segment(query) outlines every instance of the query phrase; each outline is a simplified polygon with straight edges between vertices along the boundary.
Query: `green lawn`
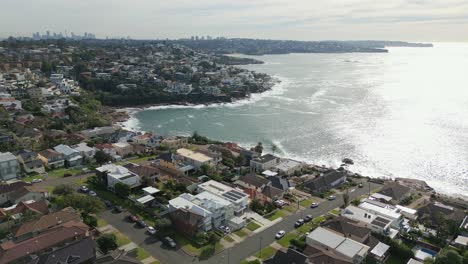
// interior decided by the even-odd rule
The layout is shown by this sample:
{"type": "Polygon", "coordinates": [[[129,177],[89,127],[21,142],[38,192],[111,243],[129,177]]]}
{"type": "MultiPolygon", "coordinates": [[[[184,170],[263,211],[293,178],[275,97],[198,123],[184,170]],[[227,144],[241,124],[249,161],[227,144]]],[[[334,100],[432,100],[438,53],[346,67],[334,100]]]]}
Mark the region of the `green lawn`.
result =
{"type": "Polygon", "coordinates": [[[247,233],[241,229],[242,230],[235,231],[234,234],[242,238],[247,236],[247,233]]]}
{"type": "Polygon", "coordinates": [[[314,218],[312,221],[307,223],[296,229],[297,232],[303,234],[304,234],[309,231],[312,227],[316,227],[322,222],[326,220],[325,217],[321,216],[314,218]]]}
{"type": "Polygon", "coordinates": [[[313,200],[311,199],[305,199],[307,200],[303,200],[299,202],[300,206],[305,207],[309,207],[313,202],[313,200]]]}
{"type": "Polygon", "coordinates": [[[297,203],[295,204],[293,204],[288,206],[284,206],[282,209],[283,211],[296,212],[298,209],[297,203]]]}
{"type": "Polygon", "coordinates": [[[234,239],[232,238],[228,235],[224,237],[225,240],[230,243],[234,242],[234,239]]]}
{"type": "Polygon", "coordinates": [[[53,177],[57,178],[59,177],[63,177],[66,173],[74,175],[81,172],[81,170],[80,169],[66,168],[58,168],[60,169],[55,169],[47,172],[47,173],[49,177],[53,177]]]}
{"type": "Polygon", "coordinates": [[[282,210],[276,210],[274,213],[267,217],[268,220],[272,221],[278,218],[283,217],[287,215],[287,212],[282,210]]]}
{"type": "Polygon", "coordinates": [[[252,231],[256,230],[256,229],[260,228],[260,225],[253,221],[252,221],[248,224],[247,224],[246,228],[252,231]]]}
{"type": "Polygon", "coordinates": [[[132,241],[127,237],[123,235],[123,234],[119,232],[115,232],[114,235],[116,236],[118,248],[119,247],[130,243],[132,241]]]}
{"type": "MultiPolygon", "coordinates": [[[[177,244],[186,252],[191,255],[199,255],[205,247],[210,246],[208,245],[207,245],[200,247],[194,244],[188,239],[183,235],[177,233],[173,236],[176,241],[177,244]]],[[[219,242],[215,245],[215,248],[216,252],[222,251],[223,247],[219,242]]]]}
{"type": "Polygon", "coordinates": [[[330,213],[335,215],[339,215],[340,213],[341,212],[337,209],[334,209],[329,212],[330,213]]]}
{"type": "Polygon", "coordinates": [[[44,178],[40,176],[42,175],[37,174],[33,174],[35,175],[31,175],[23,178],[21,179],[26,182],[30,182],[34,179],[42,179],[44,178]]]}
{"type": "Polygon", "coordinates": [[[141,163],[146,161],[150,158],[155,158],[156,156],[157,155],[153,155],[151,156],[144,157],[140,157],[130,158],[130,159],[118,162],[115,164],[120,165],[130,163],[141,163]]]}
{"type": "Polygon", "coordinates": [[[97,223],[97,227],[102,227],[107,225],[108,223],[104,220],[100,218],[98,218],[97,223]]]}
{"type": "Polygon", "coordinates": [[[275,254],[277,250],[274,248],[270,246],[267,246],[260,251],[255,254],[255,257],[259,258],[263,260],[269,259],[270,258],[275,254]]]}
{"type": "Polygon", "coordinates": [[[292,240],[298,237],[298,235],[294,233],[287,233],[286,235],[277,241],[280,245],[286,248],[289,247],[291,239],[292,240]]]}
{"type": "Polygon", "coordinates": [[[136,255],[137,253],[137,257],[136,258],[141,261],[151,256],[150,255],[147,251],[146,251],[143,249],[139,247],[135,250],[137,250],[136,255]]]}

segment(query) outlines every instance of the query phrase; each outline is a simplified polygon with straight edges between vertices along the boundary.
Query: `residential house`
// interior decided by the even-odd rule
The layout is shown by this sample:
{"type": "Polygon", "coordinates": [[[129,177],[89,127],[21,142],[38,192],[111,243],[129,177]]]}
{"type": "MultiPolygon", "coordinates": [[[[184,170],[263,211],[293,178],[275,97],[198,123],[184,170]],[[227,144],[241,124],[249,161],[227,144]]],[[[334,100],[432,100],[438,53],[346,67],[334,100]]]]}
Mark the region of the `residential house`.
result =
{"type": "Polygon", "coordinates": [[[0,228],[4,228],[8,229],[15,225],[17,222],[22,220],[24,214],[26,213],[30,215],[39,216],[44,215],[49,213],[47,200],[43,200],[37,201],[31,200],[29,201],[22,201],[12,206],[4,208],[0,208],[0,228]]]}
{"type": "Polygon", "coordinates": [[[62,154],[54,150],[50,149],[46,149],[46,150],[41,151],[38,153],[38,157],[43,163],[47,168],[52,169],[60,168],[65,166],[65,160],[62,154]]]}
{"type": "Polygon", "coordinates": [[[116,183],[122,183],[127,185],[131,188],[135,188],[141,186],[141,178],[137,175],[125,167],[119,165],[111,164],[107,164],[100,167],[96,168],[96,173],[99,178],[106,184],[108,189],[113,190],[116,183]]]}
{"type": "Polygon", "coordinates": [[[304,165],[305,164],[301,162],[288,159],[281,161],[279,164],[272,168],[274,171],[278,171],[280,175],[288,175],[288,176],[292,175],[296,172],[300,171],[303,167],[304,165]]]}
{"type": "Polygon", "coordinates": [[[381,242],[379,242],[370,252],[370,256],[371,256],[378,262],[376,263],[382,264],[386,263],[387,260],[390,254],[390,246],[381,242]]]}
{"type": "Polygon", "coordinates": [[[271,169],[276,166],[279,165],[281,160],[277,157],[270,154],[267,154],[260,157],[254,158],[250,160],[250,166],[251,172],[260,173],[264,172],[263,171],[271,169]]]}
{"type": "Polygon", "coordinates": [[[193,166],[199,170],[201,166],[205,165],[214,166],[215,164],[214,159],[202,153],[193,151],[185,148],[179,148],[181,149],[177,149],[177,158],[188,164],[193,166]]]}
{"type": "Polygon", "coordinates": [[[27,174],[34,173],[41,174],[45,172],[45,169],[42,160],[38,158],[38,154],[35,152],[28,150],[22,150],[15,153],[22,167],[23,171],[27,174]]]}
{"type": "Polygon", "coordinates": [[[425,224],[425,226],[434,228],[438,226],[442,216],[445,220],[454,221],[458,226],[463,221],[465,217],[465,213],[461,210],[454,207],[443,204],[439,202],[431,202],[418,209],[418,213],[419,221],[425,224]]]}
{"type": "Polygon", "coordinates": [[[208,181],[198,185],[198,193],[205,191],[209,192],[217,196],[227,200],[234,204],[234,215],[238,216],[242,215],[246,209],[249,203],[249,196],[239,189],[231,187],[213,180],[208,181]]]}
{"type": "Polygon", "coordinates": [[[88,138],[97,137],[95,136],[109,135],[115,132],[117,130],[113,127],[111,126],[107,126],[105,127],[96,127],[92,129],[89,129],[81,131],[80,133],[84,136],[88,138]]]}
{"type": "Polygon", "coordinates": [[[367,211],[392,220],[391,224],[392,228],[398,230],[402,229],[403,225],[404,217],[400,209],[394,206],[389,205],[381,202],[368,199],[364,199],[359,205],[359,207],[367,211]]]}
{"type": "Polygon", "coordinates": [[[96,150],[94,147],[90,147],[85,143],[83,142],[76,145],[72,147],[74,148],[74,149],[80,152],[80,155],[86,158],[93,158],[95,154],[96,150]]]}
{"type": "Polygon", "coordinates": [[[19,165],[17,157],[10,152],[3,152],[5,153],[0,153],[0,181],[7,181],[15,179],[17,179],[19,175],[19,165]]]}
{"type": "Polygon", "coordinates": [[[212,219],[211,221],[212,214],[211,212],[196,204],[189,200],[184,198],[183,193],[182,195],[173,199],[168,202],[169,210],[171,213],[171,219],[174,220],[175,227],[179,227],[181,228],[186,227],[190,228],[187,230],[183,230],[183,232],[190,233],[194,234],[199,231],[208,231],[212,230],[212,219]],[[180,212],[172,213],[176,210],[180,212]],[[182,217],[190,217],[189,219],[182,217]]]}
{"type": "Polygon", "coordinates": [[[68,243],[82,239],[88,236],[89,227],[82,222],[70,221],[59,226],[48,230],[30,239],[17,242],[12,240],[0,244],[0,263],[28,263],[34,259],[36,255],[44,253],[52,248],[62,246],[68,243]]]}
{"type": "Polygon", "coordinates": [[[160,145],[163,146],[164,146],[170,149],[177,149],[186,147],[188,144],[188,138],[184,137],[168,137],[170,138],[166,138],[162,139],[160,145]]]}
{"type": "Polygon", "coordinates": [[[61,247],[54,248],[49,252],[44,253],[40,255],[29,264],[55,264],[59,263],[76,264],[92,264],[96,263],[96,244],[91,237],[86,237],[86,238],[68,243],[61,247]]]}
{"type": "MultiPolygon", "coordinates": [[[[410,189],[409,187],[402,185],[397,182],[388,182],[383,186],[381,190],[377,192],[378,194],[383,195],[387,197],[390,197],[392,202],[395,204],[399,203],[406,198],[411,194],[410,189]]],[[[383,199],[386,200],[388,199],[383,199]]]]}
{"type": "Polygon", "coordinates": [[[63,156],[65,160],[65,165],[72,167],[77,166],[82,164],[83,158],[81,155],[80,151],[74,149],[67,145],[66,145],[61,144],[55,147],[54,146],[54,150],[63,155],[63,156]]]}
{"type": "Polygon", "coordinates": [[[10,203],[10,196],[18,190],[22,189],[25,186],[29,186],[32,184],[22,181],[15,181],[17,182],[7,183],[0,183],[0,205],[7,204],[5,203],[10,203]]]}
{"type": "Polygon", "coordinates": [[[381,216],[377,214],[361,208],[351,205],[350,205],[341,212],[341,216],[360,222],[363,226],[372,230],[372,231],[394,237],[398,232],[392,231],[392,220],[384,216],[381,216]]]}
{"type": "Polygon", "coordinates": [[[42,187],[31,185],[27,185],[19,188],[9,194],[9,202],[12,204],[16,204],[22,201],[26,201],[33,200],[38,201],[47,199],[49,196],[49,192],[46,187],[42,187]]]}
{"type": "Polygon", "coordinates": [[[117,156],[117,153],[113,145],[111,144],[105,143],[103,144],[96,144],[95,147],[97,150],[102,151],[107,154],[113,157],[117,156]]]}
{"type": "Polygon", "coordinates": [[[263,261],[264,264],[282,264],[286,263],[295,264],[311,264],[313,263],[309,261],[308,256],[307,256],[302,253],[291,248],[288,248],[286,252],[280,249],[281,250],[276,251],[275,255],[271,258],[263,261]]]}
{"type": "Polygon", "coordinates": [[[112,145],[114,148],[118,156],[125,157],[130,155],[133,154],[133,147],[128,143],[123,142],[119,142],[117,143],[113,143],[112,145]]]}
{"type": "Polygon", "coordinates": [[[339,216],[328,220],[321,224],[322,227],[332,230],[358,242],[363,244],[367,244],[371,238],[371,230],[358,221],[341,216],[339,216]]]}
{"type": "Polygon", "coordinates": [[[326,174],[322,176],[319,176],[304,183],[303,186],[304,189],[313,194],[316,194],[327,191],[338,186],[343,183],[346,182],[347,177],[347,173],[342,171],[334,171],[326,174]]]}
{"type": "Polygon", "coordinates": [[[355,241],[340,234],[322,227],[318,227],[307,235],[306,239],[306,243],[309,249],[304,251],[304,254],[310,256],[312,263],[331,263],[329,262],[322,262],[314,261],[314,258],[332,257],[343,261],[343,263],[349,262],[350,263],[362,263],[368,254],[369,247],[361,243],[355,241]],[[314,252],[314,254],[310,253],[314,252]]]}
{"type": "Polygon", "coordinates": [[[149,183],[154,183],[156,180],[160,175],[160,170],[152,166],[135,164],[134,163],[130,163],[123,166],[128,169],[131,172],[139,176],[142,180],[146,180],[148,184],[149,183]]]}
{"type": "Polygon", "coordinates": [[[283,196],[284,192],[283,190],[272,186],[272,182],[262,177],[258,177],[257,175],[253,174],[249,174],[240,178],[236,183],[237,185],[241,186],[244,190],[249,195],[251,199],[258,199],[262,201],[271,202],[277,199],[279,199],[283,196]]]}
{"type": "Polygon", "coordinates": [[[77,222],[81,221],[81,215],[74,208],[68,207],[54,213],[44,215],[37,219],[36,220],[24,223],[20,226],[12,230],[12,234],[16,241],[20,241],[31,238],[40,234],[52,228],[71,221],[75,221],[77,222]]]}
{"type": "Polygon", "coordinates": [[[118,249],[113,251],[106,255],[98,257],[96,260],[96,264],[141,264],[141,262],[135,258],[125,254],[127,254],[127,251],[123,250],[118,250],[118,249]]]}

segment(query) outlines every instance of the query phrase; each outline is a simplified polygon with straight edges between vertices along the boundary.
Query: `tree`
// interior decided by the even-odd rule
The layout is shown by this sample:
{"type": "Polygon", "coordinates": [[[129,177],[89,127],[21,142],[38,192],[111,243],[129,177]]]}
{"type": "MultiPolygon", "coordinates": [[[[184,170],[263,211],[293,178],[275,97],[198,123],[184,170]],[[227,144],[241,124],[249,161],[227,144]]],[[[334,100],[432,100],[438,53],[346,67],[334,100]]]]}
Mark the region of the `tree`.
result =
{"type": "Polygon", "coordinates": [[[117,249],[118,245],[117,244],[117,240],[115,235],[113,234],[103,234],[105,235],[101,235],[96,241],[97,244],[100,250],[105,254],[106,254],[110,251],[117,249]]]}
{"type": "Polygon", "coordinates": [[[463,263],[463,259],[462,258],[458,252],[452,249],[448,249],[450,250],[442,250],[437,256],[434,263],[437,264],[461,264],[463,263]]]}
{"type": "Polygon", "coordinates": [[[273,153],[274,156],[275,153],[278,149],[277,145],[273,144],[272,143],[271,149],[273,153]]]}
{"type": "Polygon", "coordinates": [[[100,164],[106,163],[112,160],[112,157],[108,154],[101,150],[100,150],[96,152],[94,157],[95,157],[97,163],[100,164]]]}
{"type": "Polygon", "coordinates": [[[91,215],[84,213],[82,213],[82,218],[84,223],[89,226],[92,227],[96,227],[97,225],[97,218],[91,215]]]}
{"type": "Polygon", "coordinates": [[[72,207],[84,213],[97,213],[104,209],[104,205],[98,198],[89,196],[88,195],[78,194],[74,193],[69,195],[63,196],[57,199],[57,204],[63,208],[68,207],[72,207]]]}
{"type": "Polygon", "coordinates": [[[130,195],[130,192],[131,190],[129,186],[123,183],[119,182],[115,184],[114,189],[115,193],[120,196],[126,198],[130,195]]]}
{"type": "Polygon", "coordinates": [[[463,255],[463,264],[468,264],[468,250],[465,250],[465,253],[463,255]]]}
{"type": "Polygon", "coordinates": [[[52,192],[55,195],[63,195],[61,196],[72,194],[74,193],[74,189],[71,185],[65,184],[60,184],[55,187],[52,192]]]}
{"type": "Polygon", "coordinates": [[[345,207],[349,205],[350,197],[347,189],[346,193],[343,194],[344,206],[345,207]]]}
{"type": "Polygon", "coordinates": [[[156,219],[155,224],[155,225],[157,229],[164,229],[168,228],[172,226],[172,223],[170,219],[166,218],[159,218],[161,219],[156,219]]]}
{"type": "Polygon", "coordinates": [[[258,143],[254,148],[253,150],[261,155],[263,151],[263,146],[261,142],[258,142],[258,143]]]}

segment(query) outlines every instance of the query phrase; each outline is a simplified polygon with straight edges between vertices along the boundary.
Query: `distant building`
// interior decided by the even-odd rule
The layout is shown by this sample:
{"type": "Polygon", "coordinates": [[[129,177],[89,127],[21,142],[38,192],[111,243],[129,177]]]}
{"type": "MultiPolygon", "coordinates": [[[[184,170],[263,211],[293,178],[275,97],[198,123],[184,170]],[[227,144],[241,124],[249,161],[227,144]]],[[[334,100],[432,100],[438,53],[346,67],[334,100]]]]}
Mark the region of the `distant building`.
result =
{"type": "Polygon", "coordinates": [[[303,188],[311,193],[316,194],[322,192],[324,192],[336,187],[345,182],[346,182],[347,177],[347,173],[346,172],[338,171],[334,171],[321,176],[319,176],[315,178],[305,182],[303,185],[303,188]]]}
{"type": "Polygon", "coordinates": [[[186,163],[193,166],[198,169],[203,165],[215,165],[213,158],[210,157],[202,153],[193,151],[185,148],[181,148],[177,150],[177,156],[181,159],[186,163]]]}
{"type": "Polygon", "coordinates": [[[12,154],[13,153],[7,152],[3,152],[5,153],[0,153],[0,181],[5,181],[12,180],[17,178],[19,173],[19,165],[17,157],[12,154]]]}
{"type": "Polygon", "coordinates": [[[26,174],[32,173],[36,173],[41,174],[45,172],[45,169],[42,160],[38,158],[38,154],[35,152],[27,150],[23,150],[15,153],[17,157],[19,162],[21,163],[23,170],[26,174]]]}
{"type": "Polygon", "coordinates": [[[54,146],[54,150],[63,155],[63,156],[65,160],[65,164],[70,167],[76,166],[82,164],[83,157],[81,155],[80,151],[74,149],[67,145],[62,144],[55,147],[54,146]]]}
{"type": "Polygon", "coordinates": [[[249,203],[249,196],[239,189],[233,188],[226,185],[213,180],[208,181],[198,185],[198,192],[200,193],[206,191],[231,202],[234,206],[234,215],[238,216],[242,215],[246,209],[249,203]]]}
{"type": "Polygon", "coordinates": [[[54,150],[50,149],[46,149],[46,150],[41,151],[38,153],[38,157],[44,164],[47,168],[52,169],[64,167],[65,163],[65,160],[62,154],[54,150]]]}

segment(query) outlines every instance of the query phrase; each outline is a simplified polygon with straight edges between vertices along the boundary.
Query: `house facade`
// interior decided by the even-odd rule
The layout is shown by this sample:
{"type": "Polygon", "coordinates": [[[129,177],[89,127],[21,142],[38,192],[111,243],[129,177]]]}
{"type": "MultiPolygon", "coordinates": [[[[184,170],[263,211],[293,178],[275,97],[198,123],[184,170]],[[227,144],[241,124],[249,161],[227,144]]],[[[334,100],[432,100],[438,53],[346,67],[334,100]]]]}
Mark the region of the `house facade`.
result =
{"type": "Polygon", "coordinates": [[[13,155],[13,154],[9,152],[4,152],[6,153],[0,153],[0,181],[6,181],[10,180],[17,179],[19,174],[19,165],[17,157],[13,155]]]}
{"type": "Polygon", "coordinates": [[[65,165],[71,167],[77,166],[82,164],[83,157],[82,157],[80,152],[79,151],[72,148],[70,146],[61,144],[55,147],[54,146],[54,150],[63,155],[63,156],[65,160],[65,165]]]}
{"type": "Polygon", "coordinates": [[[47,150],[40,151],[38,154],[38,159],[40,159],[47,168],[52,169],[60,168],[65,166],[65,160],[62,154],[54,150],[50,149],[45,149],[47,150]]]}

